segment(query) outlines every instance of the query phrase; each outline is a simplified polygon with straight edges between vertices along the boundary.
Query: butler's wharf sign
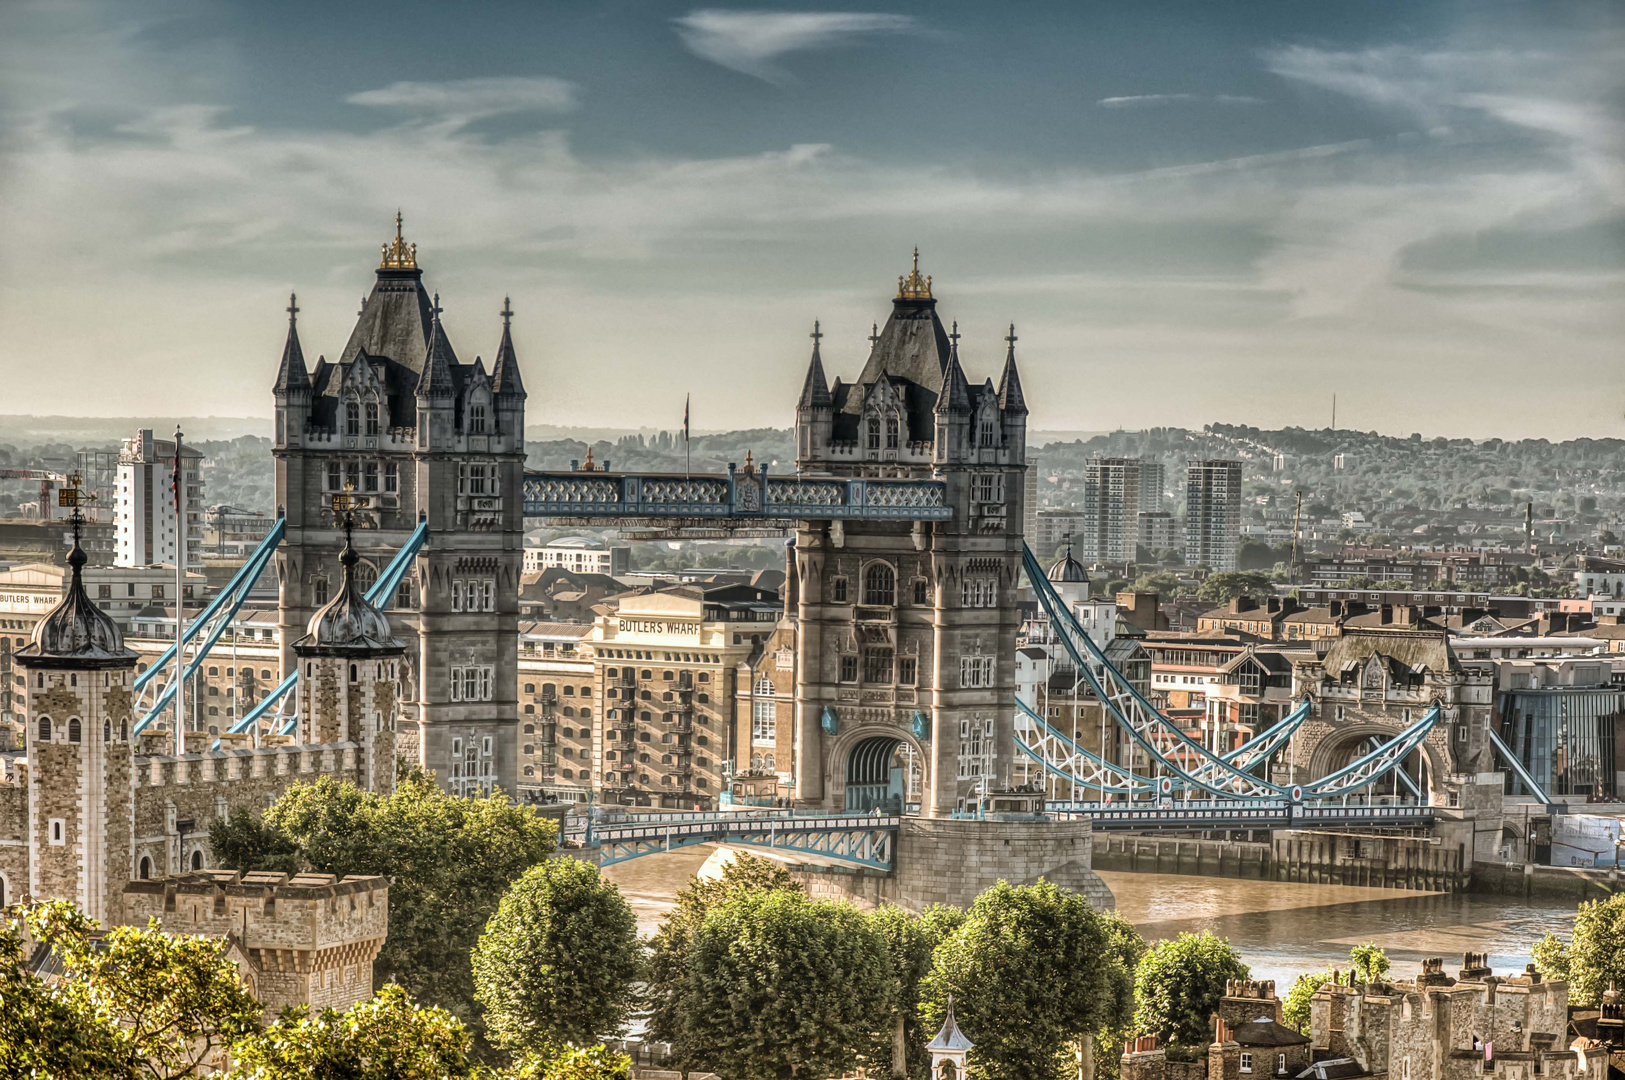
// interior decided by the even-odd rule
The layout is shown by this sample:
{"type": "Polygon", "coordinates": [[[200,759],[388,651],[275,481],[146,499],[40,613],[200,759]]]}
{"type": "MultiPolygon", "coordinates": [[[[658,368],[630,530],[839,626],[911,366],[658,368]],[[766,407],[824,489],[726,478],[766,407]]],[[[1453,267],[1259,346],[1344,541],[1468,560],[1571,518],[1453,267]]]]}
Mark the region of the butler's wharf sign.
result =
{"type": "Polygon", "coordinates": [[[701,625],[699,621],[653,618],[641,618],[633,616],[623,615],[617,617],[617,631],[619,635],[631,635],[681,638],[695,643],[699,642],[701,625]]]}

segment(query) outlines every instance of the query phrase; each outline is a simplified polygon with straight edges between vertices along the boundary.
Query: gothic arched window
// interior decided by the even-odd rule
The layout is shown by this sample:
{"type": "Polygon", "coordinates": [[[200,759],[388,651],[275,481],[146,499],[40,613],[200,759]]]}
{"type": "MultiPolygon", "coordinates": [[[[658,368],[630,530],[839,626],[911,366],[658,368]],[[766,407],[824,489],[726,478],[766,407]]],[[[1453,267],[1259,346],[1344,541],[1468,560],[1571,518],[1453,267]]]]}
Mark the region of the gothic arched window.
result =
{"type": "Polygon", "coordinates": [[[870,418],[867,424],[867,445],[869,450],[874,450],[878,451],[880,448],[880,422],[878,418],[870,418]]]}
{"type": "Polygon", "coordinates": [[[359,402],[350,401],[345,403],[345,435],[350,436],[359,436],[361,432],[361,415],[359,402]]]}
{"type": "Polygon", "coordinates": [[[375,403],[367,403],[365,407],[366,436],[378,436],[380,432],[380,425],[379,406],[375,403]]]}
{"type": "Polygon", "coordinates": [[[866,569],[864,577],[864,604],[874,606],[889,606],[895,603],[895,573],[891,567],[884,563],[875,563],[866,569]]]}
{"type": "Polygon", "coordinates": [[[897,417],[889,417],[886,421],[886,448],[894,450],[899,448],[900,434],[900,425],[897,417]]]}

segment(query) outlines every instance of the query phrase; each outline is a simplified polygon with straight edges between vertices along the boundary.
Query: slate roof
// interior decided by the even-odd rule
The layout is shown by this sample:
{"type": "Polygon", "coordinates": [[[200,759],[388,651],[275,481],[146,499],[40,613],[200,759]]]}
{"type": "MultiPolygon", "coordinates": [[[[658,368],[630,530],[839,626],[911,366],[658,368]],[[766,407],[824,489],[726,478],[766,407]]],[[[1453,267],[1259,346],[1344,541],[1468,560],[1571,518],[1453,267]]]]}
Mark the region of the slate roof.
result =
{"type": "Polygon", "coordinates": [[[1427,670],[1440,673],[1459,669],[1459,663],[1444,631],[1402,631],[1345,630],[1343,635],[1333,639],[1323,661],[1325,672],[1335,677],[1338,673],[1376,653],[1399,663],[1412,672],[1427,670]]]}
{"type": "Polygon", "coordinates": [[[1271,1017],[1261,1017],[1233,1028],[1232,1037],[1241,1046],[1276,1047],[1306,1045],[1311,1041],[1308,1037],[1276,1021],[1271,1017]]]}

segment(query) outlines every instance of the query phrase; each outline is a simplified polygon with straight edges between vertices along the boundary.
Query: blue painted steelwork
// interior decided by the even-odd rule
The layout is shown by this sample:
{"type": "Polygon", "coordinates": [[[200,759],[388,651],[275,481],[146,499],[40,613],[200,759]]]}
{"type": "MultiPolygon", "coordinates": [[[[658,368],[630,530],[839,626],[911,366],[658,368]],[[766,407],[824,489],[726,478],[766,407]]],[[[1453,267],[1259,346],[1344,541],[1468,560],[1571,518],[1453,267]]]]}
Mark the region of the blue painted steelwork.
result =
{"type": "MultiPolygon", "coordinates": [[[[397,596],[400,583],[427,541],[428,525],[427,520],[420,520],[415,530],[365,595],[368,602],[381,609],[387,609],[397,596]]],[[[247,731],[292,690],[297,681],[297,670],[290,673],[264,698],[227,730],[233,733],[247,731]]],[[[278,734],[290,734],[297,718],[290,716],[281,725],[278,734]]]]}
{"type": "Polygon", "coordinates": [[[1487,733],[1492,746],[1529,792],[1544,806],[1554,805],[1551,797],[1520,759],[1492,728],[1487,728],[1487,733]]]}
{"type": "Polygon", "coordinates": [[[1400,734],[1342,768],[1301,786],[1302,799],[1339,797],[1367,787],[1401,764],[1425,739],[1442,715],[1442,708],[1436,703],[1420,721],[1403,730],[1400,734]]]}
{"type": "MultiPolygon", "coordinates": [[[[286,517],[280,515],[255,551],[217,596],[184,631],[184,641],[190,644],[224,605],[231,604],[226,623],[236,613],[285,535],[286,517]]],[[[150,667],[136,676],[134,688],[138,693],[174,659],[176,646],[171,644],[150,667]]]]}
{"type": "Polygon", "coordinates": [[[727,475],[625,474],[589,471],[527,472],[524,481],[524,512],[526,517],[567,519],[574,524],[634,525],[637,519],[664,524],[677,519],[728,527],[768,525],[789,528],[800,520],[950,520],[954,514],[946,502],[946,483],[934,480],[892,480],[838,477],[770,477],[766,469],[743,473],[731,467],[727,475]]]}
{"type": "Polygon", "coordinates": [[[1322,806],[1295,804],[1287,800],[1228,800],[1220,802],[1198,802],[1162,807],[1100,803],[1051,803],[1045,812],[1052,817],[1089,817],[1098,831],[1179,831],[1207,829],[1343,828],[1357,825],[1394,827],[1431,825],[1434,820],[1434,809],[1424,805],[1322,806]]]}
{"type": "Polygon", "coordinates": [[[583,847],[597,850],[599,865],[609,865],[648,855],[706,843],[732,843],[820,856],[849,864],[882,870],[891,869],[900,819],[896,816],[854,815],[814,815],[704,814],[681,820],[590,825],[583,839],[583,847]]]}
{"type": "MultiPolygon", "coordinates": [[[[230,625],[283,538],[285,530],[285,517],[279,517],[253,554],[227,585],[182,634],[188,643],[204,633],[204,640],[194,657],[181,668],[180,679],[191,680],[212,648],[230,625]]],[[[151,724],[175,699],[180,681],[172,677],[135,726],[133,731],[138,734],[151,724]]],[[[177,646],[171,645],[150,668],[138,675],[135,685],[139,692],[159,670],[173,662],[177,646]]],[[[177,597],[177,617],[183,609],[177,597]]]]}
{"type": "Polygon", "coordinates": [[[1018,750],[1037,761],[1051,774],[1072,783],[1108,794],[1150,796],[1156,787],[1150,778],[1139,776],[1082,748],[1018,699],[1015,703],[1018,715],[1014,738],[1018,750]],[[1079,772],[1079,758],[1085,771],[1079,772]]]}

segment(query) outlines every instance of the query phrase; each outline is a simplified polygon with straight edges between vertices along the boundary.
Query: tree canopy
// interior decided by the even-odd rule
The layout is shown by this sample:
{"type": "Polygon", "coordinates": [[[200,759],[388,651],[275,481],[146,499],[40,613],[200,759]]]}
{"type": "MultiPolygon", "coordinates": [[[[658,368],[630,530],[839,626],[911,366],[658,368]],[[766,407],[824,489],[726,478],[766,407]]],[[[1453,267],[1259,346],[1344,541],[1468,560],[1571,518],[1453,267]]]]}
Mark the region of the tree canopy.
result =
{"type": "Polygon", "coordinates": [[[1221,606],[1240,596],[1265,597],[1273,594],[1273,584],[1269,574],[1258,571],[1229,571],[1210,574],[1202,582],[1197,591],[1198,598],[1204,602],[1221,606]]]}
{"type": "Polygon", "coordinates": [[[491,1040],[514,1052],[538,1052],[562,1042],[584,1047],[620,1030],[634,1006],[633,982],[643,968],[634,914],[613,883],[604,880],[595,866],[573,858],[558,858],[530,868],[507,892],[472,953],[475,990],[491,1040]]]}
{"type": "Polygon", "coordinates": [[[1205,930],[1199,934],[1181,933],[1177,938],[1155,942],[1142,957],[1135,976],[1135,992],[1139,1003],[1134,1022],[1139,1031],[1156,1034],[1169,1048],[1169,1054],[1190,1058],[1211,1042],[1210,1018],[1224,994],[1227,980],[1247,978],[1249,971],[1229,942],[1205,930]]]}
{"type": "Polygon", "coordinates": [[[1126,924],[1098,915],[1084,898],[1044,881],[1026,887],[1000,882],[977,897],[962,924],[934,950],[934,969],[924,981],[922,1015],[932,1031],[942,1022],[948,997],[953,996],[957,1019],[975,1042],[968,1064],[977,1075],[994,1080],[1031,1080],[1056,1076],[1066,1067],[1070,1049],[1077,1040],[1123,1025],[1132,1011],[1132,984],[1125,969],[1125,956],[1133,951],[1122,934],[1126,924]]]}
{"type": "Polygon", "coordinates": [[[444,1009],[418,1006],[401,986],[390,983],[370,999],[356,1003],[342,1012],[330,1008],[313,1015],[305,1008],[289,1009],[264,1031],[244,1038],[232,1051],[236,1064],[229,1080],[282,1080],[294,1076],[337,1080],[456,1080],[473,1075],[474,1067],[470,1054],[471,1038],[464,1025],[444,1009]]]}
{"type": "Polygon", "coordinates": [[[1538,969],[1547,977],[1567,979],[1572,1004],[1589,1007],[1597,1005],[1610,985],[1625,987],[1625,893],[1620,893],[1606,899],[1582,903],[1579,907],[1572,936],[1566,944],[1549,934],[1536,945],[1534,954],[1538,969]]]}
{"type": "Polygon", "coordinates": [[[882,907],[869,915],[870,921],[886,945],[897,984],[891,1029],[877,1033],[876,1041],[868,1056],[874,1060],[892,1060],[900,1044],[906,1076],[924,1078],[929,1070],[929,1057],[924,1047],[934,1033],[921,1023],[919,1014],[922,986],[931,969],[936,948],[963,924],[965,914],[958,909],[934,904],[919,916],[893,906],[882,907]]]}
{"type": "Polygon", "coordinates": [[[457,797],[441,791],[430,777],[415,769],[399,778],[394,793],[384,796],[324,777],[313,783],[292,785],[264,814],[264,830],[251,834],[227,821],[229,843],[221,863],[230,869],[285,869],[287,844],[293,845],[299,866],[337,875],[386,875],[391,878],[389,935],[374,967],[375,985],[397,981],[416,999],[446,1009],[479,1032],[469,957],[480,933],[512,882],[555,850],[556,827],[498,791],[487,797],[457,797]]]}
{"type": "Polygon", "coordinates": [[[709,908],[694,936],[681,1004],[685,1026],[708,1069],[741,1080],[764,1080],[841,1075],[856,1063],[858,1050],[871,1045],[875,1032],[890,1028],[896,983],[886,942],[868,919],[849,903],[811,901],[798,890],[738,891],[709,908]]]}

